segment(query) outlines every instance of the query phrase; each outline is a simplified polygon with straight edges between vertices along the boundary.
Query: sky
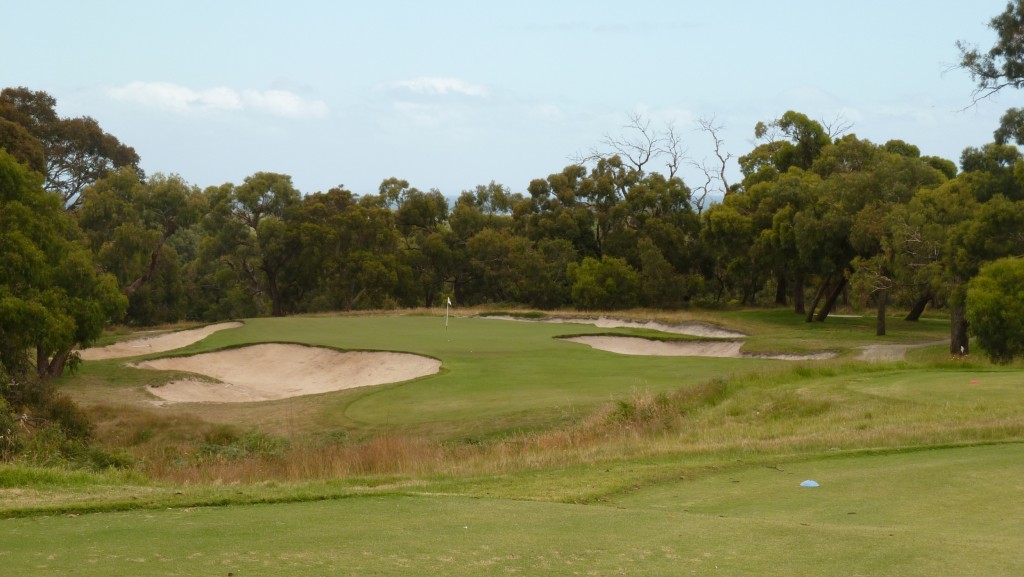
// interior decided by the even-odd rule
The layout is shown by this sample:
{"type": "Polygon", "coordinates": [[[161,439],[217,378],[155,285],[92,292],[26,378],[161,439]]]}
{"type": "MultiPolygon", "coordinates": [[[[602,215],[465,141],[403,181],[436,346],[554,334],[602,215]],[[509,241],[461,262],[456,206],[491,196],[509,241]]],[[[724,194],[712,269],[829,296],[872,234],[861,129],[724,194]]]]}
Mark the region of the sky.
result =
{"type": "MultiPolygon", "coordinates": [[[[755,147],[754,126],[793,110],[879,144],[897,138],[919,146],[923,154],[958,160],[963,148],[988,143],[1003,111],[1018,104],[1024,94],[1009,92],[974,103],[971,77],[957,67],[959,39],[987,50],[996,39],[987,22],[1004,10],[1007,0],[862,0],[858,2],[702,0],[472,1],[184,0],[153,2],[130,0],[2,0],[4,24],[0,40],[0,87],[25,86],[54,96],[61,117],[92,116],[107,131],[139,152],[145,173],[173,173],[200,187],[236,183],[261,170],[288,174],[304,194],[342,186],[357,194],[375,194],[382,180],[395,176],[422,190],[437,189],[450,198],[492,181],[524,193],[530,181],[557,172],[610,139],[628,136],[629,118],[640,114],[656,132],[672,126],[692,164],[713,162],[713,143],[698,121],[713,120],[730,160],[728,175],[738,181],[736,159],[755,147]]],[[[703,173],[690,164],[680,173],[691,187],[703,183],[703,173]]]]}

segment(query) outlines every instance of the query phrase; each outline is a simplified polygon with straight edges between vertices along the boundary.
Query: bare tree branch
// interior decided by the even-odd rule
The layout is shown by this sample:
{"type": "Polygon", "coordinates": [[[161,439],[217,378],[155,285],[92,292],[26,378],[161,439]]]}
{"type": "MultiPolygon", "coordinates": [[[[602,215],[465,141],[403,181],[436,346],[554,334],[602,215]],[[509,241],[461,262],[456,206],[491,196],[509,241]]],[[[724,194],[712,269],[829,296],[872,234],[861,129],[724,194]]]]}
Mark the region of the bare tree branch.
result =
{"type": "Polygon", "coordinates": [[[717,165],[711,168],[705,160],[698,162],[692,160],[689,164],[704,174],[705,180],[703,185],[694,187],[694,204],[699,215],[705,206],[709,195],[716,193],[722,197],[728,194],[730,186],[727,179],[726,172],[728,162],[734,157],[731,153],[724,151],[724,142],[720,136],[722,125],[717,123],[714,117],[701,117],[698,121],[698,128],[712,137],[714,154],[717,160],[717,165]]]}
{"type": "Polygon", "coordinates": [[[664,133],[659,142],[659,148],[655,151],[659,155],[663,155],[667,157],[666,164],[668,171],[668,178],[671,179],[675,177],[681,164],[686,157],[686,151],[683,147],[681,139],[675,129],[674,123],[669,122],[664,133]]]}
{"type": "Polygon", "coordinates": [[[833,141],[842,136],[854,126],[853,122],[846,119],[841,112],[836,114],[836,117],[830,122],[826,122],[823,118],[820,122],[827,134],[830,140],[833,141]]]}
{"type": "Polygon", "coordinates": [[[619,136],[605,135],[601,143],[601,148],[592,148],[587,154],[579,154],[570,158],[576,165],[584,165],[617,156],[627,165],[639,173],[643,174],[647,165],[654,159],[665,157],[669,178],[676,176],[687,155],[678,133],[670,122],[663,132],[651,128],[651,120],[639,112],[631,112],[628,117],[628,122],[623,127],[623,134],[619,136]]]}

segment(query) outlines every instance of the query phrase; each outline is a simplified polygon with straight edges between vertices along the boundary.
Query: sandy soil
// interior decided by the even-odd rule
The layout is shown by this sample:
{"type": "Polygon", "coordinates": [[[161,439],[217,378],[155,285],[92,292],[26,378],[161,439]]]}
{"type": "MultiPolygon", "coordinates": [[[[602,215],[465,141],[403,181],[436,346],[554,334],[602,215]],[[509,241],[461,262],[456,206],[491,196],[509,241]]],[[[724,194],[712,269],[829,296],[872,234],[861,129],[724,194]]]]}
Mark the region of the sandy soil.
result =
{"type": "Polygon", "coordinates": [[[190,356],[150,360],[133,365],[142,368],[191,372],[220,382],[213,382],[199,378],[176,381],[146,390],[168,402],[250,402],[271,400],[404,381],[438,372],[442,363],[438,360],[413,354],[386,352],[343,352],[319,347],[279,344],[261,344],[246,347],[190,356]]]}
{"type": "Polygon", "coordinates": [[[83,360],[97,360],[128,357],[172,350],[184,347],[199,341],[218,331],[242,326],[241,322],[225,322],[194,329],[178,331],[124,341],[103,347],[84,349],[79,352],[83,360]]]}
{"type": "Polygon", "coordinates": [[[822,360],[835,357],[834,353],[828,352],[805,355],[748,355],[741,352],[743,341],[689,341],[661,341],[632,337],[602,336],[583,336],[564,339],[569,341],[588,345],[596,349],[621,354],[655,356],[687,356],[737,358],[762,358],[780,360],[822,360]]]}
{"type": "Polygon", "coordinates": [[[654,321],[641,322],[603,317],[593,318],[578,318],[558,317],[535,319],[529,319],[507,316],[488,316],[480,318],[490,319],[553,323],[588,324],[603,328],[633,328],[648,329],[668,333],[710,338],[744,338],[745,334],[704,323],[695,322],[675,324],[667,324],[654,321]]]}
{"type": "Polygon", "coordinates": [[[894,344],[870,345],[862,347],[858,360],[870,362],[888,362],[904,360],[908,350],[949,343],[947,340],[933,342],[907,345],[894,344]]]}
{"type": "Polygon", "coordinates": [[[740,350],[743,343],[738,341],[693,342],[675,341],[659,341],[634,337],[598,336],[581,336],[564,339],[568,341],[584,344],[599,350],[628,355],[661,356],[695,356],[736,358],[741,356],[740,350]]]}

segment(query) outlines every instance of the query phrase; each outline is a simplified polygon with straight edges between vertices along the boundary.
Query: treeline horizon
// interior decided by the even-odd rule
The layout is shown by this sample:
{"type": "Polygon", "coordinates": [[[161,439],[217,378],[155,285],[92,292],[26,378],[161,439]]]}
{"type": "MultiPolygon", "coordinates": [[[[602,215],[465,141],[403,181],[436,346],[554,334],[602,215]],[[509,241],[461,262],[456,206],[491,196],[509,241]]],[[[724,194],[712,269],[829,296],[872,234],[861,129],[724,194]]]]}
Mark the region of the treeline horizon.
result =
{"type": "MultiPolygon", "coordinates": [[[[921,155],[916,145],[895,139],[879,145],[794,111],[756,125],[754,149],[737,158],[742,180],[729,184],[725,164],[734,157],[722,148],[713,122],[701,124],[713,138],[719,166],[702,166],[705,181],[692,188],[678,176],[681,142],[671,128],[656,130],[641,116],[632,117],[631,131],[556,173],[532,181],[523,193],[491,181],[451,200],[436,189],[423,191],[396,177],[383,180],[377,194],[358,195],[342,188],[302,195],[285,174],[258,171],[241,182],[200,188],[173,174],[144,175],[137,154],[88,118],[58,118],[53,97],[24,88],[7,88],[0,97],[4,148],[23,169],[39,177],[32,185],[59,199],[62,216],[75,231],[66,235],[92,257],[97,276],[113,279],[123,303],[108,303],[113,321],[139,325],[317,312],[435,306],[449,298],[458,305],[519,305],[541,309],[615,310],[637,307],[665,309],[726,304],[787,306],[811,320],[825,320],[841,294],[879,310],[879,334],[883,334],[886,306],[909,309],[914,320],[927,305],[949,308],[953,323],[951,351],[968,350],[964,305],[966,285],[984,262],[1021,253],[1024,224],[1024,160],[1016,147],[1003,141],[965,149],[957,165],[951,160],[921,155]]],[[[40,354],[39,359],[63,352],[64,346],[40,354]]]]}

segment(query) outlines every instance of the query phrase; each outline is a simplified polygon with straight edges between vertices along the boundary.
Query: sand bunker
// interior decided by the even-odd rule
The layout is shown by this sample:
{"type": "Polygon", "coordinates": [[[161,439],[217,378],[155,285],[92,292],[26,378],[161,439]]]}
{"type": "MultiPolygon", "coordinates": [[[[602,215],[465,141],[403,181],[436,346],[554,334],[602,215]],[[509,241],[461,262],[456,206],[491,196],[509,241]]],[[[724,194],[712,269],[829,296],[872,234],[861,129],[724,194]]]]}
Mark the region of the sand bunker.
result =
{"type": "Polygon", "coordinates": [[[738,341],[661,341],[632,337],[600,336],[581,336],[564,339],[568,341],[584,344],[603,351],[629,355],[660,356],[697,356],[735,358],[741,356],[740,350],[743,343],[738,341]]]}
{"type": "Polygon", "coordinates": [[[580,318],[558,317],[534,319],[508,316],[487,316],[481,318],[504,320],[514,320],[531,322],[583,324],[589,324],[601,328],[636,328],[653,330],[668,333],[710,338],[742,338],[747,336],[743,333],[726,329],[707,323],[694,322],[675,324],[669,324],[652,321],[642,322],[602,317],[596,318],[580,318]]]}
{"type": "Polygon", "coordinates": [[[662,341],[632,337],[604,336],[581,336],[564,339],[569,341],[588,345],[596,349],[620,354],[654,356],[689,356],[731,358],[757,358],[781,360],[822,360],[836,357],[835,353],[827,352],[804,355],[748,355],[741,352],[743,341],[662,341]]]}
{"type": "Polygon", "coordinates": [[[221,382],[212,382],[198,378],[175,381],[156,387],[147,387],[148,391],[168,402],[255,402],[405,381],[438,372],[442,363],[438,360],[413,354],[386,352],[342,352],[331,349],[298,345],[274,344],[262,344],[191,356],[150,360],[133,365],[141,368],[184,371],[205,376],[221,382]]]}
{"type": "Polygon", "coordinates": [[[193,329],[171,332],[148,337],[119,342],[109,346],[85,349],[78,352],[83,360],[97,360],[128,357],[168,351],[184,347],[199,341],[218,331],[242,326],[241,322],[226,322],[193,329]]]}

